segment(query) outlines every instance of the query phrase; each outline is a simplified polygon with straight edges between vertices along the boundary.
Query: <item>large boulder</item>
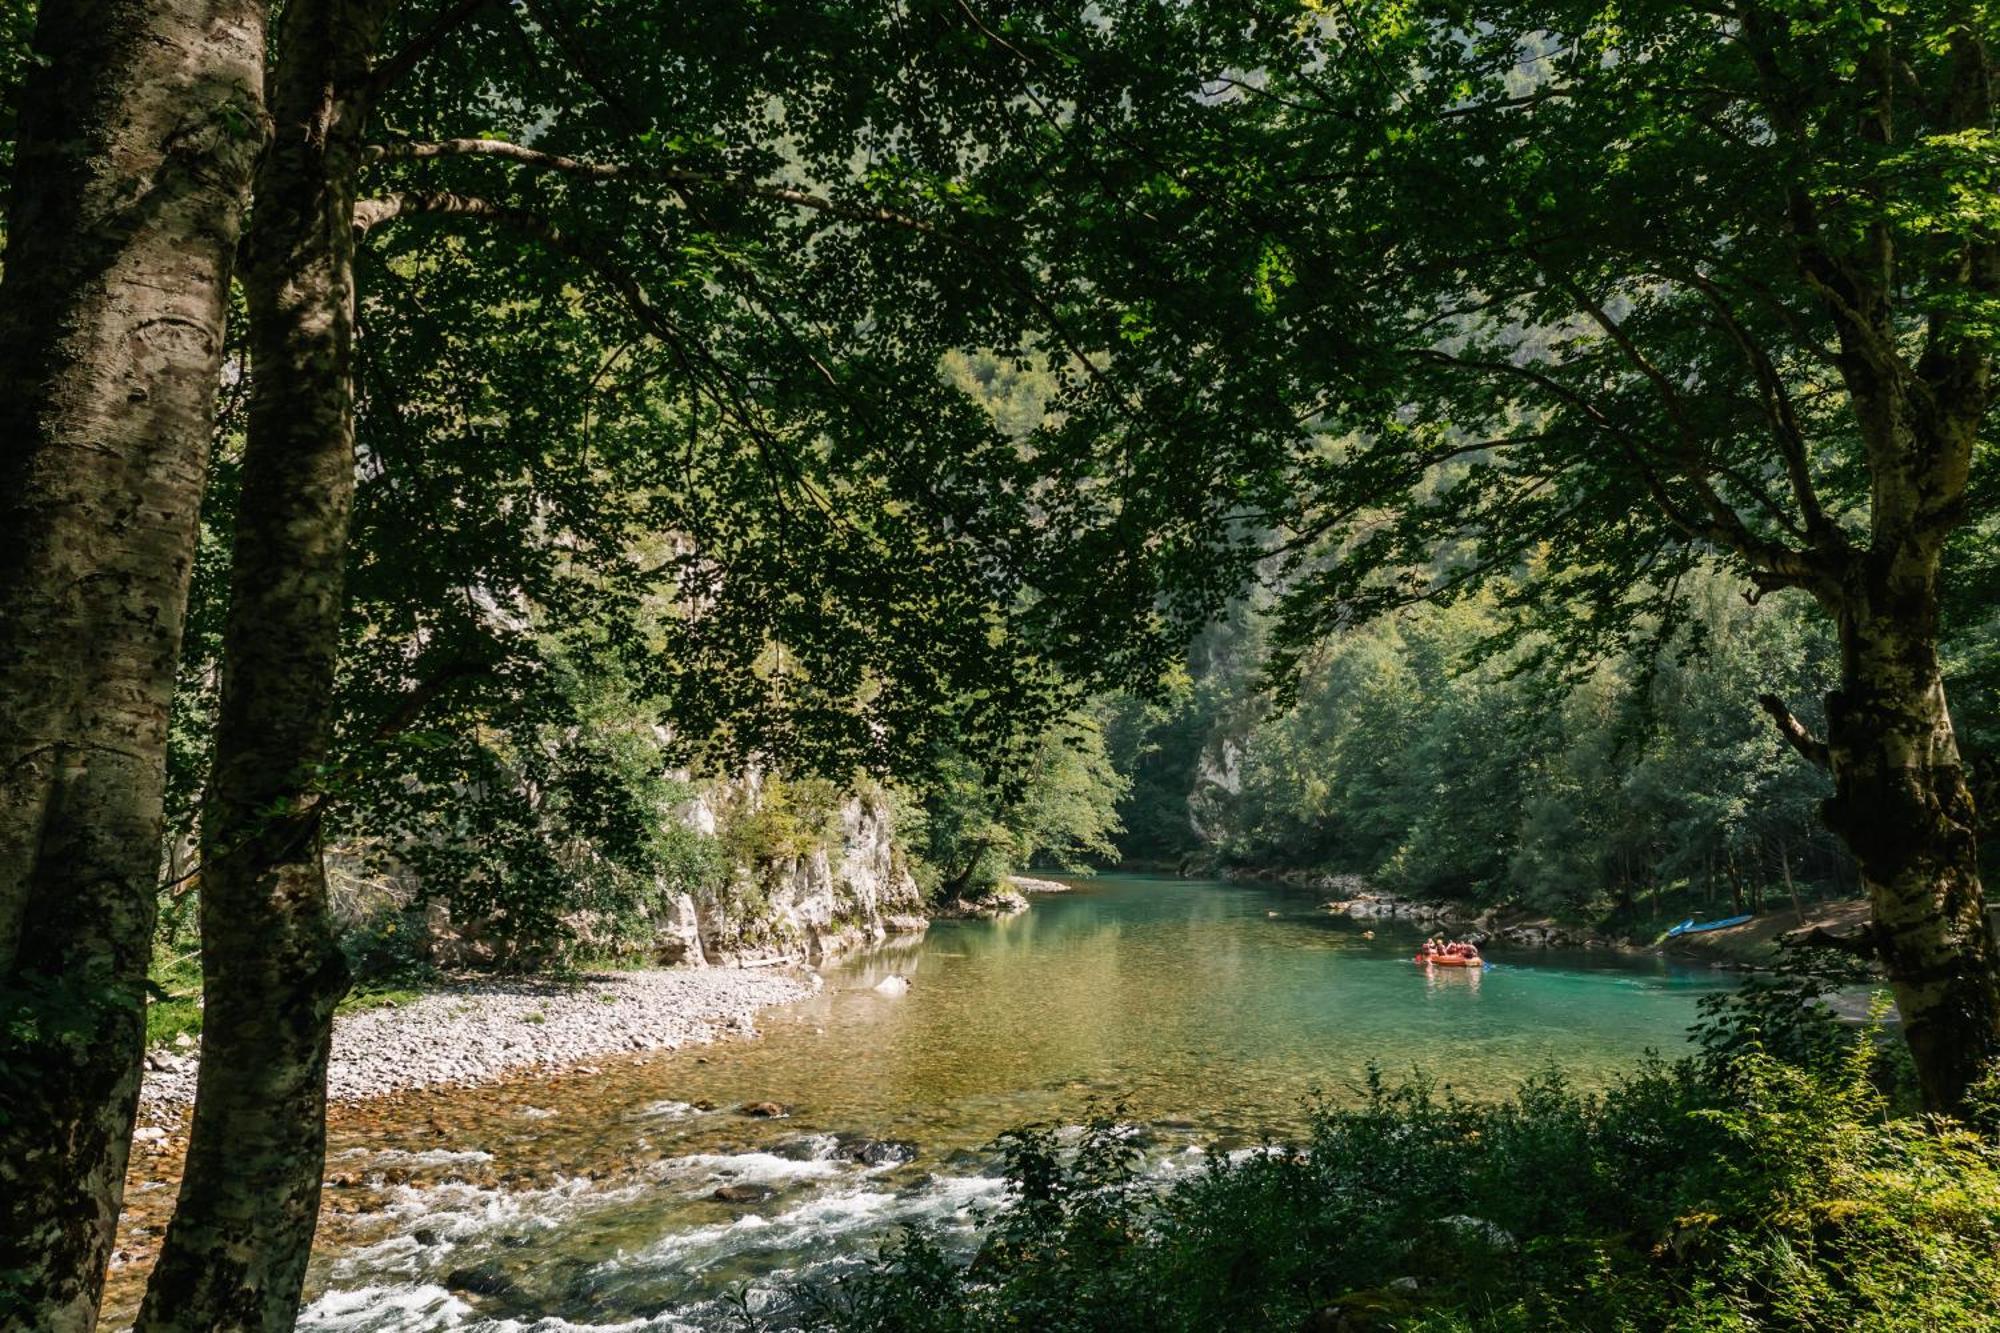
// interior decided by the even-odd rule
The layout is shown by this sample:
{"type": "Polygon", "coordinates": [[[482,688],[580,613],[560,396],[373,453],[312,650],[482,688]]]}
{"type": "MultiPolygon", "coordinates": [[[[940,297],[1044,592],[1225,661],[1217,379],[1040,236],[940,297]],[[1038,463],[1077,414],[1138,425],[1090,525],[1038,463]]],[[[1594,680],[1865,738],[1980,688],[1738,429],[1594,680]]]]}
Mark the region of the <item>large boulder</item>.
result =
{"type": "Polygon", "coordinates": [[[666,965],[705,967],[707,962],[701,939],[698,911],[691,894],[679,893],[670,897],[655,930],[657,961],[666,965]]]}

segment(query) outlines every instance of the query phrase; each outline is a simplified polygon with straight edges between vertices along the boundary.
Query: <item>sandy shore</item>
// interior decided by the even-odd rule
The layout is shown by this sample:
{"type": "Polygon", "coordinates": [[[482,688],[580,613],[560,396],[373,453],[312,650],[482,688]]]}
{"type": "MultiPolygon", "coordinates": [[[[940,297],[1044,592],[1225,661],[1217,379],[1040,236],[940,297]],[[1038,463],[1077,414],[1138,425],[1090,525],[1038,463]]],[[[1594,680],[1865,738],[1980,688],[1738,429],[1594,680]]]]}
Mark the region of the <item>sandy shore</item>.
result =
{"type": "MultiPolygon", "coordinates": [[[[407,1002],[340,1015],[335,1022],[329,1092],[334,1101],[354,1101],[424,1086],[478,1084],[522,1068],[575,1066],[595,1056],[672,1048],[755,1034],[755,1017],[764,1008],[805,998],[820,989],[818,975],[801,970],[719,968],[598,974],[563,982],[534,979],[483,979],[435,992],[407,1002]]],[[[176,1114],[193,1101],[197,1060],[193,1053],[162,1048],[148,1055],[140,1117],[176,1114]]]]}

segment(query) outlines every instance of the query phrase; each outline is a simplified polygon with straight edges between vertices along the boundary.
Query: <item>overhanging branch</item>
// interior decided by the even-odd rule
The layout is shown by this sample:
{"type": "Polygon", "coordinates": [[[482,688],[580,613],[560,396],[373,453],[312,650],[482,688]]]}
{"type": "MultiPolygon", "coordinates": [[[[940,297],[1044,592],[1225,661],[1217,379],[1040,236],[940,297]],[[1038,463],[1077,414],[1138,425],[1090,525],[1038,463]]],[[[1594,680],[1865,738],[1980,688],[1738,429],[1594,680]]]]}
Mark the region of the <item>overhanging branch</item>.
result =
{"type": "Polygon", "coordinates": [[[1757,702],[1771,716],[1783,739],[1805,758],[1821,769],[1830,769],[1830,758],[1827,745],[1821,741],[1795,716],[1784,702],[1775,695],[1767,693],[1758,696],[1757,702]]]}
{"type": "Polygon", "coordinates": [[[457,0],[426,29],[373,71],[370,81],[371,91],[378,93],[395,85],[434,51],[444,38],[491,0],[457,0]]]}
{"type": "Polygon", "coordinates": [[[404,192],[357,201],[353,216],[357,234],[402,217],[422,214],[473,217],[512,227],[590,271],[619,299],[640,328],[661,344],[695,383],[704,388],[720,414],[737,422],[757,447],[773,486],[781,523],[785,515],[783,486],[801,484],[796,469],[786,469],[779,460],[780,449],[772,433],[755,419],[755,412],[734,376],[698,341],[688,336],[648,294],[638,279],[596,249],[577,244],[543,216],[480,197],[446,192],[404,192]]]}
{"type": "Polygon", "coordinates": [[[1794,497],[1800,507],[1808,535],[1815,541],[1833,548],[1845,547],[1844,539],[1825,513],[1811,477],[1806,440],[1789,395],[1772,358],[1741,321],[1717,282],[1693,268],[1676,276],[1695,288],[1705,299],[1745,359],[1758,386],[1760,400],[1772,429],[1794,497]]]}
{"type": "Polygon", "coordinates": [[[1881,955],[1881,942],[1874,927],[1868,924],[1852,935],[1837,935],[1818,925],[1805,933],[1789,935],[1784,942],[1793,946],[1824,949],[1862,960],[1873,960],[1881,955]]]}
{"type": "Polygon", "coordinates": [[[1666,452],[1644,447],[1638,438],[1583,394],[1542,369],[1506,360],[1490,360],[1453,355],[1432,347],[1410,352],[1419,359],[1489,375],[1514,377],[1532,383],[1579,413],[1618,448],[1652,500],[1670,522],[1690,537],[1737,554],[1754,569],[1759,586],[1823,589],[1829,576],[1813,555],[1756,535],[1730,506],[1717,495],[1707,481],[1680,464],[1663,470],[1649,455],[1666,452]],[[1669,476],[1695,488],[1704,512],[1693,512],[1676,500],[1667,484],[1669,476]]]}
{"type": "Polygon", "coordinates": [[[542,151],[499,139],[457,138],[445,140],[370,145],[365,154],[367,161],[410,161],[469,156],[506,160],[531,169],[551,171],[583,179],[667,184],[676,187],[711,187],[744,196],[779,202],[851,221],[890,225],[926,234],[937,230],[932,222],[885,207],[844,202],[800,189],[684,167],[586,160],[542,151]]]}

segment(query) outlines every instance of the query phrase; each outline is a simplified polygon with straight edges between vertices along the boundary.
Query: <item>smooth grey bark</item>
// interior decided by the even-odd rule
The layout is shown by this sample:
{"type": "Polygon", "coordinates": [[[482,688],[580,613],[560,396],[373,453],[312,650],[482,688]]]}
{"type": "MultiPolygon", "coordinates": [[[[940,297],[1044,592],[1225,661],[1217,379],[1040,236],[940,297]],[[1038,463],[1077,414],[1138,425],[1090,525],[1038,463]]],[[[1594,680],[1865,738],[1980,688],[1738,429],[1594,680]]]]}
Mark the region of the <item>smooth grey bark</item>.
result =
{"type": "Polygon", "coordinates": [[[319,1204],[324,1152],[325,1087],[332,1014],[349,978],[330,917],[318,836],[343,604],[344,563],[355,478],[352,356],[355,328],[353,208],[373,60],[391,0],[290,0],[281,27],[272,89],[273,145],[258,169],[243,284],[249,308],[252,383],[214,759],[203,814],[202,936],[206,1003],[197,1097],[181,1194],[138,1320],[139,1330],[289,1330],[295,1322],[319,1204]]]}
{"type": "Polygon", "coordinates": [[[145,975],[156,908],[168,719],[219,382],[231,269],[252,170],[265,136],[262,95],[266,8],[261,0],[43,0],[33,39],[37,62],[23,91],[0,303],[0,1023],[8,1034],[0,1062],[0,1323],[46,1331],[92,1327],[122,1193],[143,1048],[145,975]]]}

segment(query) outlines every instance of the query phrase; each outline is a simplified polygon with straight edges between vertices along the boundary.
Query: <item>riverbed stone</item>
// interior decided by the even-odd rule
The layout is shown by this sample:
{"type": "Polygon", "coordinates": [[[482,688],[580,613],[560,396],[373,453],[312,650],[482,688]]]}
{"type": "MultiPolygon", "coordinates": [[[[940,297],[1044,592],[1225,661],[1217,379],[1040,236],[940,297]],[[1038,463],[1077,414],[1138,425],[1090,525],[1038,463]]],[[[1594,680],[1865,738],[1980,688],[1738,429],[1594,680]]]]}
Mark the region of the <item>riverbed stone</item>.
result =
{"type": "Polygon", "coordinates": [[[489,1262],[453,1269],[446,1276],[443,1284],[448,1290],[484,1297],[517,1297],[522,1294],[518,1283],[501,1269],[498,1263],[489,1262]]]}
{"type": "Polygon", "coordinates": [[[900,1140],[871,1140],[844,1145],[843,1155],[853,1161],[869,1166],[901,1165],[915,1159],[918,1150],[916,1143],[900,1140]]]}
{"type": "Polygon", "coordinates": [[[717,1187],[709,1197],[716,1201],[740,1204],[760,1203],[774,1197],[777,1191],[771,1186],[747,1183],[731,1183],[717,1187]]]}

